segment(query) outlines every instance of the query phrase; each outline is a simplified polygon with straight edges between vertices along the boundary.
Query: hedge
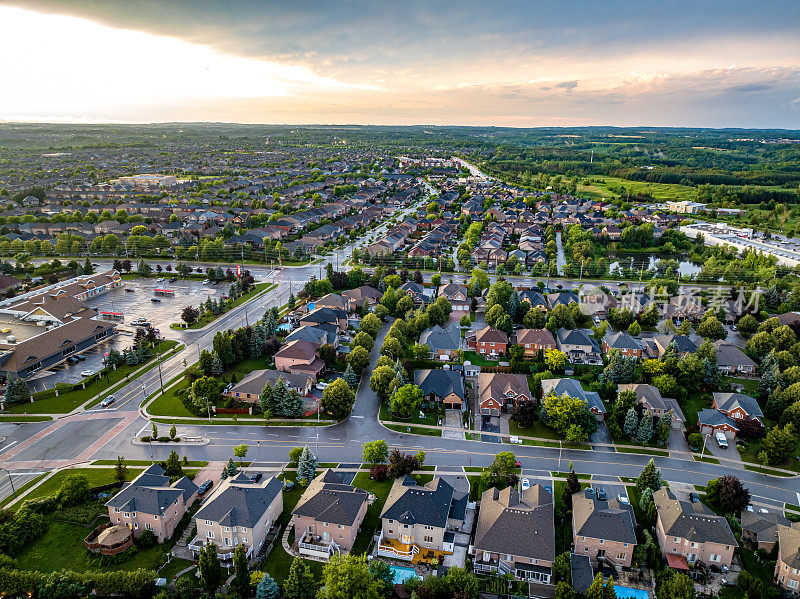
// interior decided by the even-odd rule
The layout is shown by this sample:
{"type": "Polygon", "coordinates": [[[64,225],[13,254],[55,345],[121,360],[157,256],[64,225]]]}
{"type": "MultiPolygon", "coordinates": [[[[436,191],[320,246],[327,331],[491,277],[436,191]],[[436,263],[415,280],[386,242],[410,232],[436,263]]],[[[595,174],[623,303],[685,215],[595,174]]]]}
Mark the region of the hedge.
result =
{"type": "Polygon", "coordinates": [[[75,595],[69,593],[70,587],[81,586],[95,590],[97,594],[123,593],[132,596],[139,595],[148,585],[152,585],[157,573],[152,570],[140,569],[129,571],[91,571],[80,573],[66,570],[47,574],[34,570],[20,570],[0,567],[0,592],[6,595],[19,595],[27,593],[39,595],[43,587],[48,587],[46,595],[51,599],[75,595]],[[67,594],[59,593],[57,589],[63,589],[67,594]]]}

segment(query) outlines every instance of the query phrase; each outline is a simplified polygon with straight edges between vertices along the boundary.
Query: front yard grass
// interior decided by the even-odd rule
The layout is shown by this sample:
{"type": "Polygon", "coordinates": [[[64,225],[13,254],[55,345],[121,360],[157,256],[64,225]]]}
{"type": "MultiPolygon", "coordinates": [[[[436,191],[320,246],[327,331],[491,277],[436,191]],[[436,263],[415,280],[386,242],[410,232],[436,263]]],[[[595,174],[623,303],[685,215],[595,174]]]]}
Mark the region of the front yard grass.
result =
{"type": "Polygon", "coordinates": [[[443,432],[439,429],[400,425],[384,425],[390,430],[401,433],[420,435],[436,437],[441,437],[443,432]]]}
{"type": "Polygon", "coordinates": [[[687,424],[688,423],[697,423],[697,415],[699,411],[711,407],[711,394],[698,391],[690,394],[685,403],[683,409],[687,424]]]}
{"type": "Polygon", "coordinates": [[[509,419],[509,433],[513,436],[523,436],[534,437],[559,441],[561,438],[556,431],[546,426],[538,420],[533,423],[530,427],[524,428],[520,427],[514,420],[509,419]]]}
{"type": "MultiPolygon", "coordinates": [[[[74,474],[83,475],[87,477],[90,487],[96,487],[106,485],[115,482],[115,468],[75,468],[73,469],[67,469],[56,472],[25,497],[22,502],[29,499],[38,499],[57,494],[67,476],[74,474]]],[[[143,468],[129,468],[127,469],[128,475],[128,480],[131,480],[141,472],[143,468]]]]}

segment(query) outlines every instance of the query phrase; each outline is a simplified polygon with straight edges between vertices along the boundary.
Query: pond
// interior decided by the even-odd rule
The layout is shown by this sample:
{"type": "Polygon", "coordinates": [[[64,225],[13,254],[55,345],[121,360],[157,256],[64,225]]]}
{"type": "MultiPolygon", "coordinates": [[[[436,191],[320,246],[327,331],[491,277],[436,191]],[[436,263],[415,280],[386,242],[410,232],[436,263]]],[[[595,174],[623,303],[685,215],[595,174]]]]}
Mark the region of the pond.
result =
{"type": "Polygon", "coordinates": [[[678,260],[679,256],[673,255],[639,254],[627,255],[622,254],[612,257],[617,259],[609,265],[609,272],[613,272],[618,267],[622,268],[627,267],[639,272],[643,266],[645,271],[649,269],[655,268],[660,260],[665,260],[676,261],[678,264],[678,274],[681,276],[689,276],[698,274],[701,270],[701,266],[687,260],[678,260]]]}

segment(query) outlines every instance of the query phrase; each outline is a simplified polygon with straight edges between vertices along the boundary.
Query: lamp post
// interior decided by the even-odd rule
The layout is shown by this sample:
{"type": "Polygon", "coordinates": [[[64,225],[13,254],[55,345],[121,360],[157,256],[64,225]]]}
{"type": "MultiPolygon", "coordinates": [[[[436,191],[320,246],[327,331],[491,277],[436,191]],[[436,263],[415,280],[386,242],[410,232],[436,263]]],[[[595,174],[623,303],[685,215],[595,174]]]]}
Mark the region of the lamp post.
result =
{"type": "Polygon", "coordinates": [[[711,435],[711,433],[706,433],[705,437],[704,438],[703,447],[701,453],[701,461],[702,461],[706,447],[706,441],[711,435]]]}
{"type": "Polygon", "coordinates": [[[0,468],[0,470],[2,470],[6,472],[8,476],[9,482],[14,496],[16,499],[16,492],[13,484],[13,480],[10,471],[4,468],[0,468]]]}

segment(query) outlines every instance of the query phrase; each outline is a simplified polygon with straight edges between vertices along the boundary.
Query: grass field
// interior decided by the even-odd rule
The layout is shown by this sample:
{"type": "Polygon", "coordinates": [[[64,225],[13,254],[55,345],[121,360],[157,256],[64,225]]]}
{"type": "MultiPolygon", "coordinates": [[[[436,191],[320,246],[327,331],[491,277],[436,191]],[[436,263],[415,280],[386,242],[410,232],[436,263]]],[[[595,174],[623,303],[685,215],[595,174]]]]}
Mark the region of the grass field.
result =
{"type": "MultiPolygon", "coordinates": [[[[58,397],[52,396],[52,391],[42,392],[48,395],[42,399],[35,399],[35,402],[10,406],[7,411],[16,414],[58,414],[67,413],[75,409],[96,395],[101,393],[105,395],[115,391],[126,384],[131,374],[137,370],[146,366],[142,372],[146,372],[158,364],[155,354],[147,363],[135,365],[124,364],[109,372],[108,377],[97,375],[87,378],[88,382],[85,389],[78,388],[71,391],[60,393],[58,397]]],[[[176,347],[179,342],[172,340],[161,342],[158,349],[162,354],[176,347]]],[[[102,396],[97,399],[97,403],[101,400],[102,396]]]]}
{"type": "Polygon", "coordinates": [[[577,190],[579,194],[594,198],[608,198],[618,195],[610,191],[610,187],[617,188],[623,186],[634,194],[647,193],[657,200],[672,200],[679,201],[686,200],[695,201],[698,193],[694,187],[675,184],[652,183],[631,181],[616,177],[607,176],[599,177],[591,177],[590,185],[579,184],[577,190]]]}
{"type": "MultiPolygon", "coordinates": [[[[75,468],[62,470],[55,473],[25,497],[25,500],[30,499],[37,499],[57,494],[67,477],[74,474],[83,475],[87,477],[90,487],[101,486],[115,482],[115,468],[75,468]]],[[[142,468],[134,468],[128,467],[128,480],[131,480],[141,472],[142,468]]]]}

